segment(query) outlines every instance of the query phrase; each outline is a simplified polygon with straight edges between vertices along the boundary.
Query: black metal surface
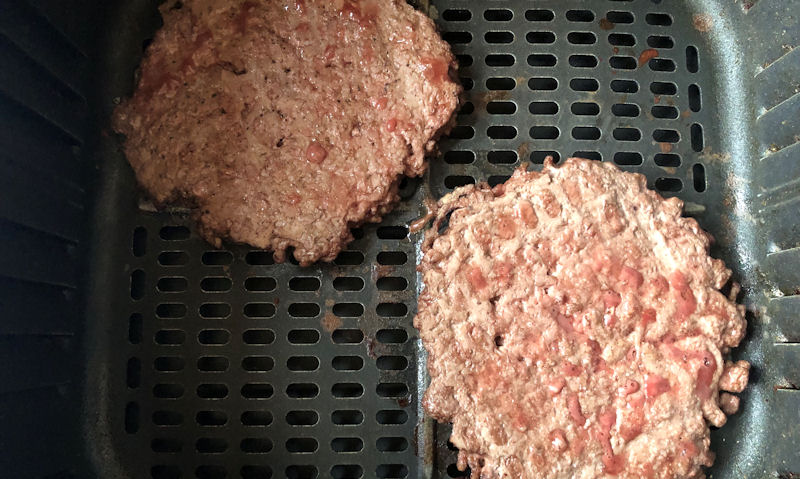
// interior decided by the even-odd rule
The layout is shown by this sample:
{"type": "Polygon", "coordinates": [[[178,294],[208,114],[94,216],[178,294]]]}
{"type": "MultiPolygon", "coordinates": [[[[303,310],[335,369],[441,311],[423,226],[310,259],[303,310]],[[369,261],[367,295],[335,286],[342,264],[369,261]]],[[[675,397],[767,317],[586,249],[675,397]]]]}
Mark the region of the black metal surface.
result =
{"type": "Polygon", "coordinates": [[[4,477],[112,478],[457,477],[453,449],[447,447],[447,429],[422,417],[419,399],[425,385],[424,356],[412,324],[419,284],[414,270],[420,236],[408,234],[407,223],[423,213],[422,200],[474,181],[501,182],[525,160],[537,168],[546,154],[588,156],[646,174],[652,188],[687,201],[687,212],[718,239],[713,254],[724,259],[743,286],[750,324],[748,339],[736,355],[754,362],[751,386],[742,396],[743,411],[712,436],[718,460],[710,475],[721,478],[791,477],[800,471],[800,346],[799,154],[800,1],[643,0],[433,1],[429,10],[462,63],[461,78],[467,90],[457,126],[425,178],[404,186],[402,204],[379,225],[365,226],[335,264],[304,267],[271,264],[270,254],[239,246],[217,251],[197,238],[186,215],[148,212],[107,122],[115,98],[130,94],[144,43],[160,25],[155,0],[116,2],[10,0],[0,5],[0,335],[0,469],[4,477]],[[91,242],[86,242],[88,217],[95,217],[91,242]]]}

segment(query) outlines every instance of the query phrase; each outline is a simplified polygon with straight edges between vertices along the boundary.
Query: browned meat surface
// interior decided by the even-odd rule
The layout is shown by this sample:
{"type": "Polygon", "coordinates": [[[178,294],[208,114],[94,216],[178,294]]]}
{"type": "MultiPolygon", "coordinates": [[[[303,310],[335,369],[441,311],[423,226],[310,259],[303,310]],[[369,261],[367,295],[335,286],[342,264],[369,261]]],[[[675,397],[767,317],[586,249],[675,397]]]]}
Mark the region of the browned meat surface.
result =
{"type": "Polygon", "coordinates": [[[738,397],[721,391],[741,392],[747,382],[748,364],[725,362],[723,357],[740,342],[746,330],[742,307],[734,302],[737,286],[729,299],[719,291],[731,277],[724,264],[708,255],[709,238],[693,219],[681,217],[682,201],[666,199],[647,189],[644,176],[621,172],[611,164],[571,158],[557,169],[548,162],[541,173],[518,170],[507,182],[492,189],[485,184],[460,188],[441,200],[434,227],[427,232],[421,269],[424,285],[415,322],[427,350],[431,382],[423,401],[427,412],[439,420],[453,422],[452,442],[459,448],[459,468],[472,467],[472,478],[699,478],[715,457],[709,449],[709,424],[722,427],[728,413],[738,409],[738,397]],[[450,211],[449,226],[440,234],[437,229],[450,211]]]}
{"type": "Polygon", "coordinates": [[[284,260],[286,247],[295,247],[294,256],[303,264],[332,259],[351,238],[349,228],[367,221],[379,221],[398,199],[397,187],[402,175],[419,176],[426,167],[424,156],[434,148],[434,140],[449,125],[461,89],[453,79],[456,63],[447,45],[438,35],[431,20],[400,0],[291,0],[277,1],[189,0],[176,3],[171,0],[162,7],[164,24],[146,53],[136,93],[116,109],[112,127],[126,136],[124,149],[139,181],[159,205],[176,201],[196,207],[201,234],[218,246],[224,238],[274,250],[277,260],[284,260]]]}

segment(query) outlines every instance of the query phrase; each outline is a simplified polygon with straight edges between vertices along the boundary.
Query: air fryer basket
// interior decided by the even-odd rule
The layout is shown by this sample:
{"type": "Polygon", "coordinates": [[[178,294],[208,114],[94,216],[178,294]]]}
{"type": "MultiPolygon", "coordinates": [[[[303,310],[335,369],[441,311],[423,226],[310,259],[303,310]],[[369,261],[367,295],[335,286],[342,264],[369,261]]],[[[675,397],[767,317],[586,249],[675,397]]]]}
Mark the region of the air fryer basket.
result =
{"type": "Polygon", "coordinates": [[[742,299],[748,306],[749,336],[734,356],[753,362],[752,383],[742,397],[743,410],[712,436],[717,462],[709,473],[716,478],[796,477],[800,472],[800,230],[800,48],[800,0],[497,0],[489,1],[439,0],[418,5],[435,19],[458,57],[466,97],[455,128],[424,178],[405,181],[400,205],[379,224],[365,225],[334,263],[301,268],[294,263],[274,264],[271,254],[239,245],[217,250],[199,239],[186,211],[154,212],[144,200],[107,121],[116,101],[132,92],[134,72],[149,40],[160,24],[156,1],[6,0],[0,8],[0,295],[0,476],[14,478],[386,478],[459,477],[448,429],[423,416],[420,399],[426,383],[425,354],[412,324],[420,284],[415,270],[421,235],[408,231],[409,222],[424,214],[423,201],[476,181],[502,182],[525,161],[539,169],[545,156],[580,156],[615,163],[625,170],[645,173],[651,188],[686,201],[686,211],[717,238],[712,254],[724,259],[744,287],[742,299]]]}

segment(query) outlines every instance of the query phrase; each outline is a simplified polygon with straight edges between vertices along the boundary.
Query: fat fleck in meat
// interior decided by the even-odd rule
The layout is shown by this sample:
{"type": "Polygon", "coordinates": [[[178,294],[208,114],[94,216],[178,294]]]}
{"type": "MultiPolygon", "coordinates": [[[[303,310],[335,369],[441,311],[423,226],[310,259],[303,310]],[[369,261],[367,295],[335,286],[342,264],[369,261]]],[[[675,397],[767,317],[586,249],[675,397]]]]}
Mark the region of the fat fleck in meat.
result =
{"type": "Polygon", "coordinates": [[[556,169],[549,158],[541,172],[516,171],[507,182],[492,189],[484,183],[457,189],[439,202],[436,221],[426,235],[420,268],[424,284],[415,321],[427,350],[431,382],[423,400],[426,411],[438,420],[453,422],[452,442],[460,449],[458,468],[472,467],[472,478],[704,478],[703,467],[713,464],[708,425],[723,426],[727,416],[739,407],[739,398],[727,392],[741,392],[747,383],[748,363],[723,361],[726,354],[740,342],[746,330],[742,307],[729,298],[718,291],[729,281],[730,270],[708,255],[709,237],[693,219],[681,217],[682,204],[677,198],[666,199],[647,189],[644,176],[622,172],[610,164],[572,158],[556,169]]]}
{"type": "Polygon", "coordinates": [[[438,135],[449,128],[461,87],[454,81],[456,64],[447,44],[438,35],[431,20],[400,0],[300,0],[278,1],[193,0],[176,3],[170,0],[161,9],[164,21],[141,64],[141,78],[132,97],[116,108],[112,127],[126,137],[124,149],[140,183],[160,206],[174,201],[196,207],[201,235],[218,246],[224,238],[274,250],[277,261],[282,261],[289,246],[300,264],[332,259],[351,238],[350,228],[366,221],[379,221],[398,200],[398,185],[403,175],[418,176],[426,169],[425,155],[433,150],[438,135]]]}

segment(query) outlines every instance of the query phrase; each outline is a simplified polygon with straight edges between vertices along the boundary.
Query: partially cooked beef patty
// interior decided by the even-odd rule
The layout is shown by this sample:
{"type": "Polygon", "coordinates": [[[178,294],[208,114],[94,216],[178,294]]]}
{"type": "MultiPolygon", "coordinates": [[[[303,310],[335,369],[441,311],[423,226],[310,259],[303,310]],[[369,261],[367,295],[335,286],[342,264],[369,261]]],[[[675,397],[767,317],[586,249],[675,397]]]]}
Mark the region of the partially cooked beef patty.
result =
{"type": "Polygon", "coordinates": [[[273,250],[280,262],[290,246],[300,264],[333,259],[351,238],[350,228],[366,221],[379,221],[398,199],[397,190],[403,175],[418,176],[426,169],[425,155],[433,149],[435,139],[447,127],[458,104],[459,85],[454,81],[456,64],[447,44],[439,37],[431,20],[401,0],[287,0],[281,1],[189,0],[166,3],[161,10],[164,21],[141,64],[141,76],[134,94],[114,111],[113,128],[126,136],[124,149],[139,181],[159,206],[176,201],[196,208],[201,234],[217,246],[223,238],[273,250]]]}
{"type": "Polygon", "coordinates": [[[516,171],[506,183],[492,188],[485,184],[462,187],[440,200],[434,227],[427,232],[421,269],[424,285],[415,322],[427,350],[431,382],[424,398],[425,409],[437,419],[453,422],[452,442],[460,449],[458,466],[472,468],[472,478],[542,478],[585,479],[612,476],[631,478],[699,478],[714,459],[709,449],[709,424],[720,427],[738,407],[738,396],[747,383],[749,363],[726,361],[725,357],[746,333],[742,306],[735,304],[736,284],[728,298],[720,292],[732,274],[722,262],[708,256],[709,238],[693,219],[681,217],[682,203],[677,198],[666,199],[647,189],[644,176],[622,172],[611,164],[571,158],[558,168],[548,161],[541,172],[516,171]]]}

